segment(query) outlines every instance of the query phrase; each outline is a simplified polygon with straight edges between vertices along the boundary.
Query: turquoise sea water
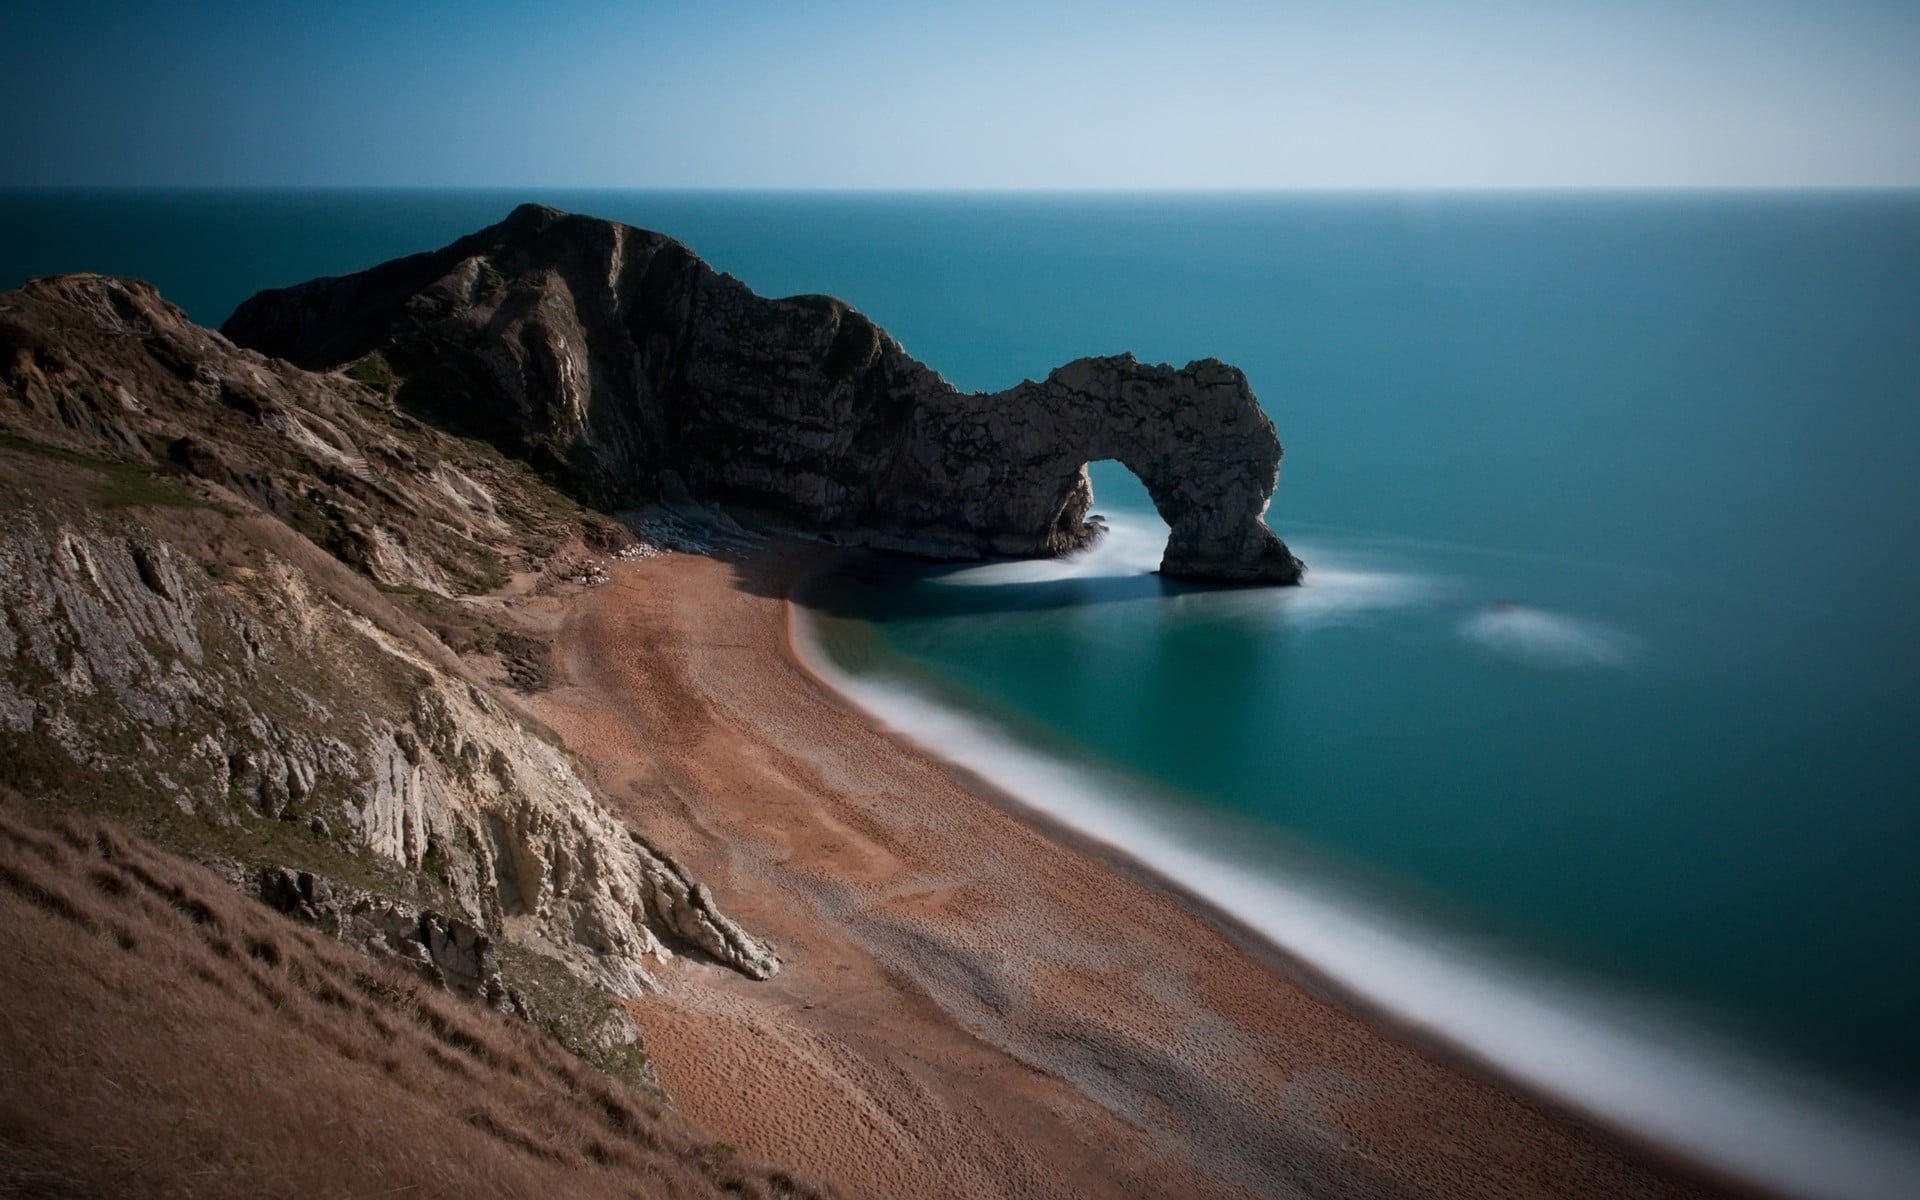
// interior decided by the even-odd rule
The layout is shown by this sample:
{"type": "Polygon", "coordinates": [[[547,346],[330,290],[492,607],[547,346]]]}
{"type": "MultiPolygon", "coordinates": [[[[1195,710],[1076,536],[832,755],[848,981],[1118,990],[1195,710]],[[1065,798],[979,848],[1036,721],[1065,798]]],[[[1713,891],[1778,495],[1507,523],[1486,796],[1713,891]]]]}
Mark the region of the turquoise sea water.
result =
{"type": "Polygon", "coordinates": [[[1920,196],[1905,194],[1116,197],[415,193],[87,194],[0,194],[0,288],[32,273],[81,268],[144,275],[210,325],[250,292],[444,243],[531,198],[668,231],[766,294],[835,293],[860,307],[960,387],[998,389],[1078,355],[1130,350],[1151,361],[1217,356],[1245,369],[1289,450],[1270,520],[1312,570],[1300,591],[1180,589],[1151,576],[1164,528],[1123,468],[1096,463],[1097,509],[1112,514],[1116,536],[1082,561],[973,568],[864,564],[819,589],[821,650],[842,673],[970,714],[973,754],[1035,752],[1095,780],[1112,806],[1145,805],[1225,873],[1314,878],[1477,962],[1511,964],[1622,1002],[1620,1022],[1666,1020],[1778,1067],[1834,1081],[1888,1110],[1920,1108],[1920,632],[1920,196]]]}

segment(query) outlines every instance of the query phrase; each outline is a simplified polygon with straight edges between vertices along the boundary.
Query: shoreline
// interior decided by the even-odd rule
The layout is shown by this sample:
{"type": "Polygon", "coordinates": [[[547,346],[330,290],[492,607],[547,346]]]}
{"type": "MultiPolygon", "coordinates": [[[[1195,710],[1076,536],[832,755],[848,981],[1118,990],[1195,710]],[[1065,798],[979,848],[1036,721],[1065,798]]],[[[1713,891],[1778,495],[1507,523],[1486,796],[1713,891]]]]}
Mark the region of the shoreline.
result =
{"type": "Polygon", "coordinates": [[[1280,886],[1212,853],[1201,841],[1158,830],[1151,810],[1135,811],[1088,780],[1098,777],[998,729],[991,719],[921,694],[909,685],[865,683],[834,666],[808,616],[807,589],[841,561],[830,558],[796,578],[789,600],[789,648],[800,666],[911,751],[934,758],[972,790],[1060,843],[1188,908],[1253,960],[1401,1042],[1408,1043],[1683,1172],[1755,1194],[1895,1198],[1920,1171],[1910,1114],[1881,1109],[1837,1080],[1769,1061],[1645,999],[1608,990],[1604,982],[1547,974],[1520,960],[1441,941],[1439,928],[1413,923],[1359,894],[1305,880],[1280,886]],[[1490,1032],[1494,1018],[1435,1017],[1430,995],[1425,1012],[1407,988],[1365,978],[1367,964],[1290,944],[1284,933],[1247,915],[1248,900],[1270,898],[1294,910],[1313,906],[1338,915],[1356,936],[1392,943],[1400,955],[1433,963],[1426,974],[1434,992],[1475,993],[1484,1008],[1505,1008],[1562,1056],[1557,1069],[1527,1064],[1528,1055],[1490,1032]],[[1237,875],[1242,887],[1238,908],[1221,885],[1207,892],[1187,880],[1237,875]],[[1609,1083],[1605,1064],[1629,1058],[1634,1066],[1609,1083]],[[973,765],[988,755],[1015,763],[993,769],[973,765]],[[1051,788],[1053,805],[1033,799],[1051,788]]]}
{"type": "MultiPolygon", "coordinates": [[[[1475,1052],[1366,994],[1171,873],[1149,864],[1126,847],[1036,804],[939,747],[923,743],[888,720],[888,714],[862,702],[832,668],[821,661],[827,652],[808,644],[817,640],[803,627],[806,586],[836,565],[828,560],[799,577],[788,600],[789,648],[796,664],[881,731],[899,741],[907,751],[933,759],[971,791],[1065,847],[1155,891],[1210,924],[1241,953],[1326,1002],[1344,1008],[1383,1034],[1443,1058],[1461,1070],[1480,1074],[1571,1121],[1589,1125],[1679,1169],[1704,1176],[1728,1187],[1762,1190],[1758,1184],[1662,1143],[1632,1126],[1611,1121],[1475,1052]]],[[[943,708],[936,701],[913,698],[932,710],[943,708]]]]}
{"type": "Polygon", "coordinates": [[[816,673],[796,642],[793,591],[834,552],[815,545],[774,545],[730,562],[676,555],[617,565],[613,583],[570,600],[555,618],[561,685],[529,705],[572,746],[626,818],[664,840],[711,883],[746,927],[772,938],[788,966],[773,982],[744,985],[684,956],[667,966],[669,994],[632,1005],[667,1090],[728,1143],[814,1171],[852,1195],[1071,1195],[1659,1196],[1753,1194],[1753,1189],[1510,1087],[1373,1015],[1304,962],[1148,864],[1041,812],[890,729],[816,673]]]}

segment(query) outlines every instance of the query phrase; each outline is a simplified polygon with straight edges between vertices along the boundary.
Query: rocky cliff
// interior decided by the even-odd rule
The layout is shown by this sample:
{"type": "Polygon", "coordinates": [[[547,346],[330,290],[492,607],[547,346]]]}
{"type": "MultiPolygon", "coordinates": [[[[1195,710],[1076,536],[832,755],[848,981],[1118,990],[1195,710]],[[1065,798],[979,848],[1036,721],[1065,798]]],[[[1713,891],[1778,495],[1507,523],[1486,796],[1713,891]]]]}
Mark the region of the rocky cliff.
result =
{"type": "Polygon", "coordinates": [[[945,557],[1050,556],[1085,547],[1096,535],[1087,462],[1115,458],[1139,476],[1172,531],[1161,569],[1172,576],[1221,581],[1297,583],[1303,568],[1262,520],[1276,483],[1282,446],[1239,370],[1209,359],[1176,370],[1123,357],[1083,359],[998,394],[961,394],[860,313],[829,297],[762,298],[664,235],[532,205],[443,249],[253,297],[222,328],[235,342],[316,370],[349,367],[366,379],[392,383],[401,406],[530,459],[594,502],[614,506],[683,492],[842,541],[945,557]]]}
{"type": "Polygon", "coordinates": [[[528,578],[586,544],[608,551],[632,543],[631,533],[555,494],[521,464],[419,424],[372,387],[265,358],[191,324],[145,284],[96,276],[62,276],[0,295],[0,783],[50,809],[107,815],[203,861],[280,908],[374,952],[408,961],[449,988],[543,1020],[575,1007],[592,1018],[564,1035],[609,1052],[632,1035],[618,1007],[552,983],[559,976],[622,996],[656,987],[654,964],[686,948],[760,979],[779,968],[775,955],[721,913],[707,889],[607,810],[554,737],[524,715],[487,667],[513,637],[465,596],[528,578]]]}

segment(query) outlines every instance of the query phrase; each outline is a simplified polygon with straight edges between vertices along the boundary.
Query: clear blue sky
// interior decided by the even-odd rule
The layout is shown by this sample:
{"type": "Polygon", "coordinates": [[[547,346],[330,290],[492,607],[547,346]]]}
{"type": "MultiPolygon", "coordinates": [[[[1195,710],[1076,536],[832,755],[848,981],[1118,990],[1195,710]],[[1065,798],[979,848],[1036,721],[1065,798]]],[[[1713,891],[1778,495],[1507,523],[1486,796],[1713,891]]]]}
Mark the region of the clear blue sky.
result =
{"type": "Polygon", "coordinates": [[[182,1],[165,4],[15,1],[0,24],[0,184],[549,186],[855,188],[1920,186],[1920,0],[1318,0],[1314,2],[978,0],[965,4],[713,0],[302,4],[182,1]]]}

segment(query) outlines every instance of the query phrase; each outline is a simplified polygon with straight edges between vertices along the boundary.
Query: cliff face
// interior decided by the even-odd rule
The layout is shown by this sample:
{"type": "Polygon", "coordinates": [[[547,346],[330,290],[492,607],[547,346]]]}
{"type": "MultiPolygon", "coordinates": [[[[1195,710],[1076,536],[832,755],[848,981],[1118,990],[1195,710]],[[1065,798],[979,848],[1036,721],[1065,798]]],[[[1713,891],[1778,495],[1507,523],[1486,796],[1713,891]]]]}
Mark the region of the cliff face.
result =
{"type": "Polygon", "coordinates": [[[1084,359],[998,394],[961,394],[858,312],[829,297],[762,298],[664,235],[527,205],[502,222],[435,252],[399,259],[360,273],[262,293],[242,305],[222,328],[235,342],[316,370],[356,364],[363,375],[394,378],[402,406],[530,458],[597,502],[616,505],[685,492],[845,541],[943,557],[1057,555],[1091,543],[1089,461],[1115,457],[1139,475],[1172,531],[1162,570],[1184,578],[1297,583],[1303,568],[1262,520],[1276,483],[1282,446],[1239,370],[1209,359],[1177,370],[1120,357],[1084,359]]]}
{"type": "MultiPolygon", "coordinates": [[[[756,978],[778,970],[774,954],[733,923],[663,849],[626,830],[578,774],[568,754],[455,646],[484,655],[505,633],[463,597],[584,543],[614,550],[632,536],[553,493],[522,466],[418,424],[368,386],[272,361],[195,326],[144,283],[68,275],[0,295],[0,783],[49,807],[111,815],[212,863],[243,887],[370,950],[411,960],[447,986],[538,1017],[546,963],[589,985],[628,996],[656,986],[649,965],[689,946],[756,978]]],[[[605,1044],[632,1039],[622,1013],[602,1002],[607,1028],[573,1031],[605,1044]]]]}

